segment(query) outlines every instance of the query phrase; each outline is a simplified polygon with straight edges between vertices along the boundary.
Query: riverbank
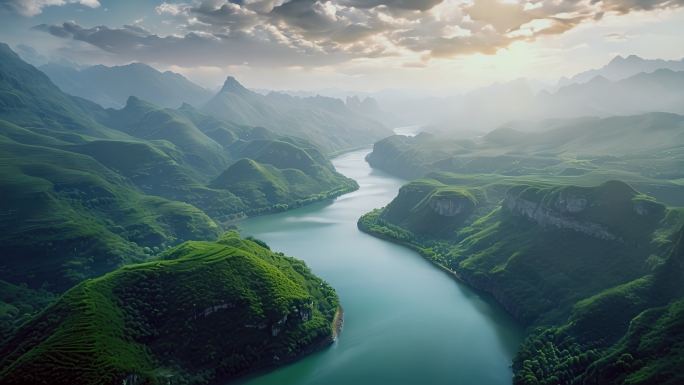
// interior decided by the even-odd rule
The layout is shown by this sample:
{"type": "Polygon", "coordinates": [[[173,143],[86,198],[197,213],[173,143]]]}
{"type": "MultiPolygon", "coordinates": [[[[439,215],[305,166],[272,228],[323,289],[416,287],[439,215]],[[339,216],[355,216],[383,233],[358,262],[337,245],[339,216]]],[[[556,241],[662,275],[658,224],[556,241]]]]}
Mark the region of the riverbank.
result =
{"type": "Polygon", "coordinates": [[[326,154],[326,157],[331,160],[341,156],[348,153],[358,151],[364,150],[368,150],[372,149],[372,145],[368,145],[364,146],[359,146],[352,148],[338,151],[326,154]]]}
{"type": "MultiPolygon", "coordinates": [[[[434,259],[435,254],[432,250],[424,248],[419,245],[405,241],[390,234],[374,230],[368,225],[377,219],[378,212],[375,210],[364,215],[358,220],[357,225],[359,230],[374,237],[394,243],[410,249],[416,252],[428,261],[450,275],[474,289],[481,291],[490,295],[511,315],[519,322],[523,325],[520,319],[520,310],[518,306],[511,302],[495,284],[489,280],[482,282],[476,282],[465,277],[457,271],[455,271],[441,264],[434,259]]],[[[402,232],[409,232],[403,229],[402,232]]]]}
{"type": "Polygon", "coordinates": [[[342,195],[359,190],[358,182],[351,186],[314,195],[306,199],[297,200],[282,204],[278,204],[250,210],[238,213],[228,215],[226,221],[222,222],[219,221],[224,227],[232,222],[248,218],[266,215],[279,213],[299,208],[326,200],[327,199],[334,199],[342,195]]]}
{"type": "Polygon", "coordinates": [[[320,338],[295,355],[288,357],[259,366],[241,376],[224,383],[226,385],[237,385],[246,383],[255,378],[258,378],[287,365],[291,365],[306,358],[311,355],[328,347],[336,341],[343,327],[344,321],[344,310],[340,304],[331,323],[331,334],[320,338]]]}
{"type": "Polygon", "coordinates": [[[493,299],[455,280],[408,248],[367,235],[357,228],[358,218],[374,208],[384,206],[392,200],[405,181],[369,167],[363,158],[370,150],[349,153],[334,159],[333,163],[338,172],[359,182],[360,189],[332,201],[327,201],[276,214],[245,219],[237,223],[243,236],[253,236],[264,241],[273,249],[303,260],[311,271],[334,287],[344,306],[343,313],[338,314],[336,342],[289,365],[279,365],[266,374],[245,379],[241,384],[256,385],[288,384],[307,385],[357,385],[475,384],[510,385],[512,376],[510,365],[525,332],[493,299]],[[343,314],[343,331],[339,333],[343,314]]]}

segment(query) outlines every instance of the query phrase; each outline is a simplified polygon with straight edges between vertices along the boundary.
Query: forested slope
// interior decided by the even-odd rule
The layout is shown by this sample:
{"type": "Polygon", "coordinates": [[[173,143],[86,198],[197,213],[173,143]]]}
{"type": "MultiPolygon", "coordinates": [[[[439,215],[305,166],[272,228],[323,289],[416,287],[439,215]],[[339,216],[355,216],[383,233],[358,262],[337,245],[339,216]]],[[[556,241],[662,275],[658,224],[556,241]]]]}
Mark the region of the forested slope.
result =
{"type": "Polygon", "coordinates": [[[303,262],[275,253],[253,241],[239,238],[236,231],[224,235],[216,242],[189,242],[165,252],[156,261],[138,265],[130,265],[100,278],[84,282],[71,289],[53,304],[19,328],[0,348],[0,376],[6,384],[40,383],[44,381],[55,384],[220,382],[261,367],[283,363],[331,343],[339,330],[336,318],[341,316],[338,297],[329,285],[313,275],[303,262]]]}
{"type": "Polygon", "coordinates": [[[600,78],[584,84],[565,87],[553,95],[541,93],[535,99],[546,111],[540,114],[557,113],[554,118],[535,122],[511,122],[482,135],[448,131],[421,133],[414,137],[394,135],[377,142],[366,160],[371,166],[413,181],[404,185],[391,203],[362,217],[357,224],[365,232],[409,246],[473,287],[490,293],[527,328],[528,336],[514,359],[515,384],[672,384],[684,382],[681,349],[683,336],[680,319],[684,294],[682,290],[681,238],[684,228],[684,116],[660,111],[632,116],[557,118],[583,111],[601,110],[599,116],[611,115],[622,108],[635,109],[635,102],[649,95],[663,93],[638,106],[647,110],[659,106],[666,111],[678,110],[674,101],[681,97],[681,72],[662,70],[649,74],[640,74],[614,83],[600,78]],[[621,88],[620,98],[608,98],[621,88]]]}

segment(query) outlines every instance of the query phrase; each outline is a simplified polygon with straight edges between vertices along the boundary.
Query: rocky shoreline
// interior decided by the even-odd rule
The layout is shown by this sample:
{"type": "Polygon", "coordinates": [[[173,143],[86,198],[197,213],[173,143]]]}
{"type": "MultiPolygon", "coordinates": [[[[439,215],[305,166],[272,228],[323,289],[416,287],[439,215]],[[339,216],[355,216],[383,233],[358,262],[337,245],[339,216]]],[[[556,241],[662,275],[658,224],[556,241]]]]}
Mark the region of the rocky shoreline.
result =
{"type": "Polygon", "coordinates": [[[259,376],[274,370],[279,367],[287,364],[291,364],[317,351],[324,349],[334,343],[342,330],[344,322],[344,311],[341,305],[335,315],[332,322],[332,332],[329,336],[320,338],[298,353],[289,357],[285,357],[277,362],[275,361],[256,367],[249,371],[237,377],[231,379],[223,383],[225,385],[229,385],[235,383],[241,383],[245,378],[250,378],[253,376],[259,376]]]}

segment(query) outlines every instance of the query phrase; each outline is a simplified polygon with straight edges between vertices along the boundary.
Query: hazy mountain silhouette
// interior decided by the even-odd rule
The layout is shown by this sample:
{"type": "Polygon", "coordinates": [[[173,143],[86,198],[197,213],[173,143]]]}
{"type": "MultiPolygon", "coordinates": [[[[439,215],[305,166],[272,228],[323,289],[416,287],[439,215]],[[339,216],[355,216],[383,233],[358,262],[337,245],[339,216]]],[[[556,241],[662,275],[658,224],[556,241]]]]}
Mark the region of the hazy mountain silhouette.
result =
{"type": "Polygon", "coordinates": [[[213,96],[212,92],[191,82],[182,75],[168,71],[163,73],[143,63],[133,63],[128,65],[109,67],[102,65],[97,65],[80,70],[51,62],[39,67],[62,91],[91,100],[107,108],[123,108],[130,96],[134,96],[166,108],[179,108],[184,102],[197,106],[203,104],[213,96]]]}
{"type": "Polygon", "coordinates": [[[667,60],[657,59],[653,60],[645,59],[635,55],[631,55],[625,58],[618,55],[606,65],[599,69],[594,69],[577,74],[568,80],[571,83],[585,83],[597,76],[601,76],[607,79],[615,81],[624,79],[633,76],[642,72],[649,73],[653,72],[659,69],[669,69],[675,71],[684,71],[684,60],[667,60]]]}
{"type": "Polygon", "coordinates": [[[252,91],[244,87],[234,77],[228,77],[221,91],[202,107],[201,111],[239,124],[262,125],[281,135],[291,135],[307,139],[321,145],[325,151],[330,152],[369,144],[388,135],[392,133],[379,122],[358,114],[347,108],[342,100],[320,96],[301,98],[277,92],[271,92],[266,95],[252,91]]]}

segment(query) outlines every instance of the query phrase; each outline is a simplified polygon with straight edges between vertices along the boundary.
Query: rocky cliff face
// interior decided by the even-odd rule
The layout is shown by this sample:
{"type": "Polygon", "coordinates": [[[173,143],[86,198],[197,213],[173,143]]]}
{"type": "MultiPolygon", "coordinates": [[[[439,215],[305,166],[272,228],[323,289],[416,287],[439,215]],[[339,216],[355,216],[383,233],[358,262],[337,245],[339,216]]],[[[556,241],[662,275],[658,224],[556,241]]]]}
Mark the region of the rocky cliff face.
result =
{"type": "Polygon", "coordinates": [[[287,321],[287,313],[285,316],[274,324],[272,326],[272,336],[277,336],[283,327],[283,326],[287,321]]]}
{"type": "Polygon", "coordinates": [[[518,320],[522,321],[523,310],[511,300],[510,300],[496,283],[490,276],[482,274],[471,274],[473,272],[457,271],[453,273],[460,279],[476,289],[485,291],[491,293],[502,306],[512,315],[518,320]]]}
{"type": "Polygon", "coordinates": [[[563,215],[565,212],[576,213],[584,210],[587,206],[587,200],[582,197],[570,196],[561,194],[554,204],[555,208],[559,211],[549,209],[540,204],[528,201],[510,194],[506,194],[503,207],[515,215],[522,216],[536,222],[544,228],[550,228],[567,229],[583,233],[600,239],[609,240],[615,240],[619,238],[603,225],[563,215]]]}
{"type": "Polygon", "coordinates": [[[562,212],[566,211],[573,213],[583,211],[587,206],[587,199],[580,196],[576,196],[564,193],[561,193],[559,197],[555,203],[556,208],[557,208],[562,212]]]}
{"type": "Polygon", "coordinates": [[[444,198],[438,198],[440,199],[435,199],[430,202],[430,206],[434,211],[440,215],[450,217],[458,215],[463,210],[465,206],[463,201],[454,199],[444,198]]]}

